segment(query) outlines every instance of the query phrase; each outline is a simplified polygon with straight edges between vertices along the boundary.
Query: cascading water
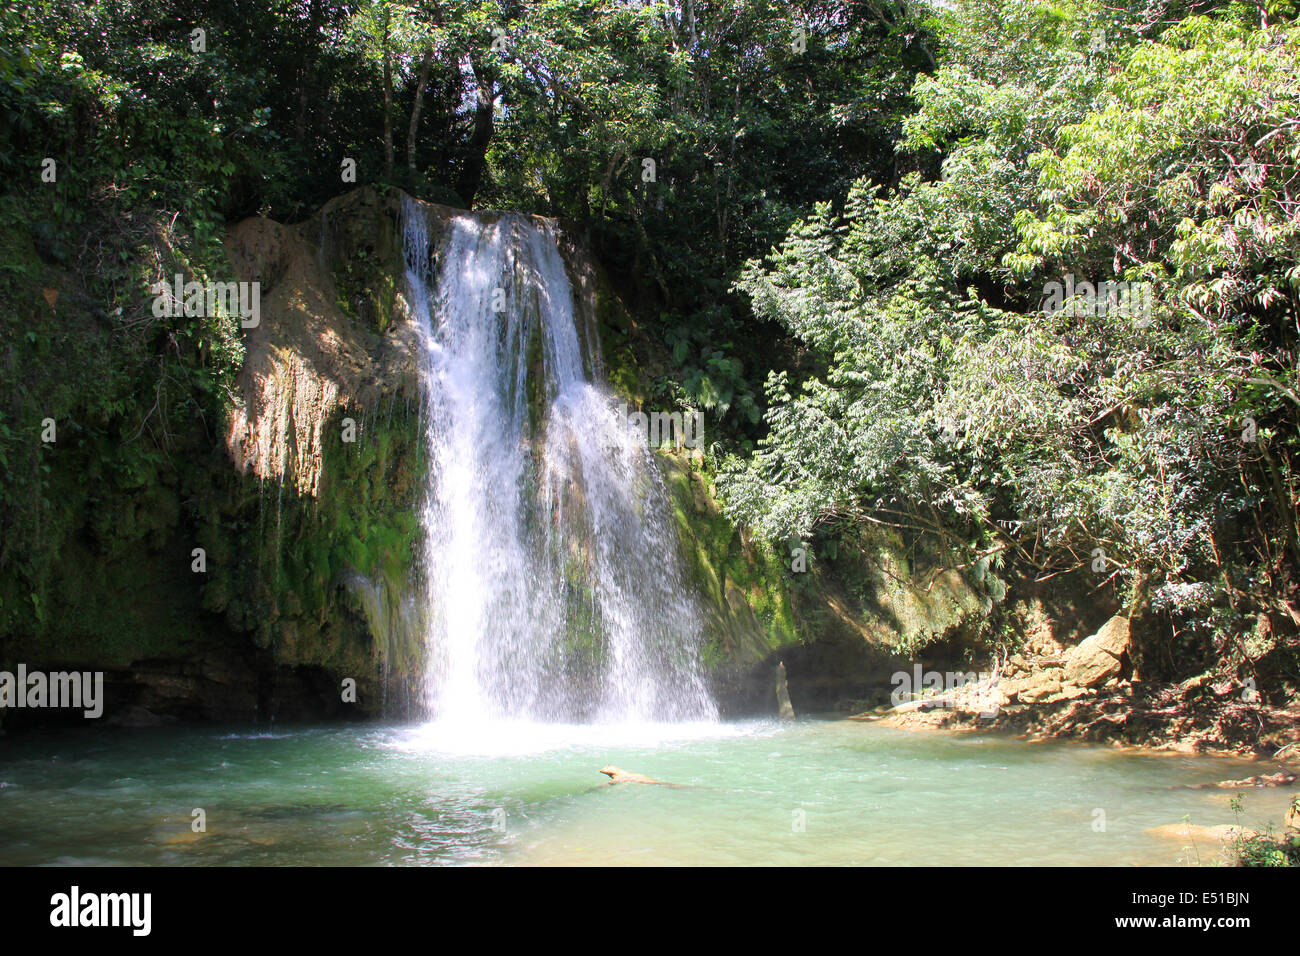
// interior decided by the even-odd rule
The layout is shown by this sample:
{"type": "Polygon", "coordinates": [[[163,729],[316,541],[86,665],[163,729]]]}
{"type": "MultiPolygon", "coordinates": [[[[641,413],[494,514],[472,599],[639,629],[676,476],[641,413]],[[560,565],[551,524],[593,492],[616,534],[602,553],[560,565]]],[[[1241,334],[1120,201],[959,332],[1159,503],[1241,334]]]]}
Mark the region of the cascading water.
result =
{"type": "Polygon", "coordinates": [[[613,413],[616,401],[598,380],[598,348],[583,346],[575,300],[551,222],[519,215],[456,216],[435,243],[428,208],[407,197],[402,208],[407,294],[423,336],[421,363],[429,468],[423,523],[431,711],[441,720],[482,722],[514,717],[537,721],[625,722],[707,720],[717,717],[698,664],[699,612],[680,570],[669,499],[645,437],[613,413]]]}

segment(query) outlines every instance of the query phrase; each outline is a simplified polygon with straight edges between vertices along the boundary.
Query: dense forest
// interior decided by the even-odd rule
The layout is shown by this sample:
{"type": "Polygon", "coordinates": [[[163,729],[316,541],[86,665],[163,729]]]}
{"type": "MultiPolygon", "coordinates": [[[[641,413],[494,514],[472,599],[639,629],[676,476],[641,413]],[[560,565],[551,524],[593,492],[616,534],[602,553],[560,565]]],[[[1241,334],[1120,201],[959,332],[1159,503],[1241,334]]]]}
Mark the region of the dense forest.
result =
{"type": "Polygon", "coordinates": [[[58,561],[75,537],[110,571],[121,550],[203,517],[201,466],[218,440],[244,354],[237,316],[157,316],[150,289],[163,278],[224,278],[226,230],[251,215],[295,223],[363,185],[462,208],[518,210],[553,217],[590,249],[659,356],[649,397],[659,405],[704,412],[709,428],[702,462],[730,521],[781,555],[800,550],[815,567],[858,533],[882,528],[917,541],[992,596],[983,646],[1014,648],[1016,637],[999,601],[1025,584],[1080,579],[1144,622],[1143,671],[1173,681],[1204,673],[1284,705],[1300,692],[1300,461],[1300,28],[1294,3],[811,0],[455,2],[33,1],[0,12],[0,469],[0,634],[38,636],[48,624],[58,561]]]}

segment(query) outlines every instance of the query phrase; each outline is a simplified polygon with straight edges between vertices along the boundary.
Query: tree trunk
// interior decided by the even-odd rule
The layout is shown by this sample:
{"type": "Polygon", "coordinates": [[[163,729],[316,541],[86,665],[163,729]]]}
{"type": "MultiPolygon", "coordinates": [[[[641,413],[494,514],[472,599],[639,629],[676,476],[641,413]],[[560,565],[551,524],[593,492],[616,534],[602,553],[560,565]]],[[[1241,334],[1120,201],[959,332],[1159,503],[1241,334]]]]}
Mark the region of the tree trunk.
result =
{"type": "Polygon", "coordinates": [[[470,63],[476,86],[476,100],[473,131],[470,139],[469,150],[458,191],[467,208],[472,208],[475,197],[479,189],[487,151],[494,129],[493,83],[486,70],[481,67],[474,55],[470,53],[470,63]]]}
{"type": "Polygon", "coordinates": [[[385,11],[383,25],[382,49],[383,53],[383,129],[385,160],[385,176],[390,182],[393,176],[394,156],[392,121],[392,106],[393,92],[390,41],[390,26],[389,13],[385,11]]]}
{"type": "Polygon", "coordinates": [[[422,60],[409,123],[406,148],[407,154],[406,161],[409,174],[414,178],[416,174],[416,145],[418,128],[422,107],[422,101],[428,82],[433,60],[433,50],[430,46],[425,52],[422,60]]]}
{"type": "Polygon", "coordinates": [[[295,139],[301,145],[306,145],[311,90],[314,84],[315,65],[317,53],[316,36],[320,24],[321,6],[319,0],[311,0],[308,13],[307,34],[302,55],[302,66],[299,72],[299,98],[295,123],[295,139]]]}

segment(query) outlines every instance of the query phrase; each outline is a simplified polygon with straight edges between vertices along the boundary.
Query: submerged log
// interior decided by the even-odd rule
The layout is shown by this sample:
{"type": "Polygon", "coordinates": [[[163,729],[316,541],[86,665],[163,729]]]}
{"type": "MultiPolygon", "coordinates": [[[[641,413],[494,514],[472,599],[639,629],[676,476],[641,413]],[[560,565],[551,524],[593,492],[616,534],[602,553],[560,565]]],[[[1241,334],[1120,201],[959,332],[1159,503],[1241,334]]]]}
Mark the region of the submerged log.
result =
{"type": "Polygon", "coordinates": [[[610,778],[610,784],[632,783],[662,785],[669,785],[642,774],[625,771],[612,765],[608,765],[599,771],[610,778]]]}

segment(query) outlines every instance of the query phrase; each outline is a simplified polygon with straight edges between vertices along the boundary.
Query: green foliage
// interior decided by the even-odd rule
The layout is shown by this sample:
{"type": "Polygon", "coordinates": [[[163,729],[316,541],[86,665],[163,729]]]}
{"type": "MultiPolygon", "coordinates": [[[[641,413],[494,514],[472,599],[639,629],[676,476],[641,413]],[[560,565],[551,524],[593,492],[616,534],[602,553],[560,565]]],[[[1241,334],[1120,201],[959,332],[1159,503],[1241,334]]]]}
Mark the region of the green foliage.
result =
{"type": "Polygon", "coordinates": [[[1050,574],[1100,564],[1099,581],[1124,582],[1136,610],[1151,607],[1212,645],[1226,667],[1253,666],[1270,653],[1281,671],[1295,673],[1295,637],[1248,649],[1250,621],[1293,636],[1297,495],[1291,464],[1297,451],[1296,273],[1297,71],[1300,30],[1253,26],[1243,13],[1188,19],[1159,37],[1142,36],[1140,23],[1112,10],[980,0],[962,5],[945,20],[945,58],[938,72],[916,82],[917,113],[905,123],[909,148],[945,150],[941,180],[911,177],[891,191],[855,183],[840,214],[824,203],[763,260],[751,260],[738,282],[759,315],[779,322],[825,361],[825,371],[795,385],[785,370],[768,378],[768,433],[752,458],[730,460],[719,479],[731,513],[774,539],[841,522],[884,522],[937,538],[953,549],[955,567],[971,568],[1004,552],[1022,573],[1050,574]],[[1152,309],[1078,298],[1052,304],[1049,283],[1065,280],[1150,283],[1152,309]],[[1089,49],[1096,29],[1105,29],[1105,50],[1089,49]]]}
{"type": "Polygon", "coordinates": [[[217,477],[203,490],[198,541],[209,551],[209,571],[203,597],[204,610],[221,615],[236,630],[252,632],[256,644],[273,650],[281,660],[327,667],[364,679],[378,662],[395,677],[419,674],[421,630],[410,603],[412,564],[419,536],[417,502],[421,461],[417,417],[400,413],[362,419],[356,443],[342,442],[341,418],[361,415],[357,409],[340,409],[322,426],[323,458],[321,485],[316,496],[294,493],[292,479],[266,484],[250,476],[217,477]]]}
{"type": "MultiPolygon", "coordinates": [[[[1232,853],[1240,867],[1289,867],[1300,866],[1300,834],[1293,829],[1281,835],[1275,834],[1271,827],[1264,833],[1239,832],[1232,842],[1232,853]]],[[[1239,822],[1244,808],[1242,797],[1236,796],[1230,802],[1230,807],[1239,822]]],[[[1291,813],[1300,813],[1300,798],[1294,798],[1291,803],[1291,813]]]]}
{"type": "MultiPolygon", "coordinates": [[[[1297,204],[1300,38],[1291,2],[1222,7],[1197,16],[1080,1],[964,0],[951,9],[896,3],[625,3],[606,0],[309,3],[35,2],[0,13],[0,386],[0,630],[44,634],[61,600],[51,588],[72,554],[133,563],[202,534],[221,544],[201,499],[243,352],[234,316],[154,316],[150,286],[179,274],[199,282],[231,278],[222,243],[227,222],[259,212],[295,221],[353,185],[339,176],[344,157],[356,160],[357,184],[398,184],[426,198],[552,214],[599,255],[632,308],[605,349],[620,386],[632,392],[644,342],[664,345],[646,400],[707,411],[710,453],[731,516],[707,531],[710,554],[732,546],[731,520],[747,523],[767,542],[800,539],[818,550],[884,524],[999,597],[1014,575],[1059,573],[1101,562],[1101,577],[1157,612],[1182,664],[1209,658],[1296,689],[1296,567],[1300,567],[1297,204]],[[1151,314],[1074,300],[1047,305],[1049,284],[1065,278],[1150,284],[1151,314]],[[40,441],[43,419],[56,420],[58,442],[40,441]],[[57,182],[41,181],[45,158],[57,160],[57,182]],[[194,27],[206,30],[206,51],[190,49],[194,27]]],[[[411,532],[379,491],[389,459],[346,464],[339,465],[373,495],[331,514],[320,538],[302,531],[302,550],[241,572],[277,598],[240,607],[235,580],[212,588],[210,602],[256,630],[269,607],[303,629],[329,605],[347,568],[375,585],[357,613],[391,615],[393,564],[411,532]]],[[[381,334],[394,306],[390,249],[334,267],[340,307],[381,334]]],[[[770,554],[714,576],[757,587],[781,569],[770,554]]],[[[788,611],[772,604],[763,625],[792,634],[788,611]]]]}
{"type": "Polygon", "coordinates": [[[486,202],[557,215],[582,230],[638,312],[656,318],[676,366],[659,393],[670,400],[709,411],[725,441],[742,441],[758,420],[762,368],[779,359],[774,327],[756,325],[728,287],[745,259],[771,244],[815,198],[845,188],[856,176],[888,168],[909,83],[930,56],[924,22],[900,4],[884,3],[865,15],[840,4],[713,3],[671,4],[580,3],[556,0],[499,11],[504,48],[493,61],[491,92],[500,99],[483,191],[486,202]],[[804,49],[795,49],[795,26],[805,27],[804,49]]]}

